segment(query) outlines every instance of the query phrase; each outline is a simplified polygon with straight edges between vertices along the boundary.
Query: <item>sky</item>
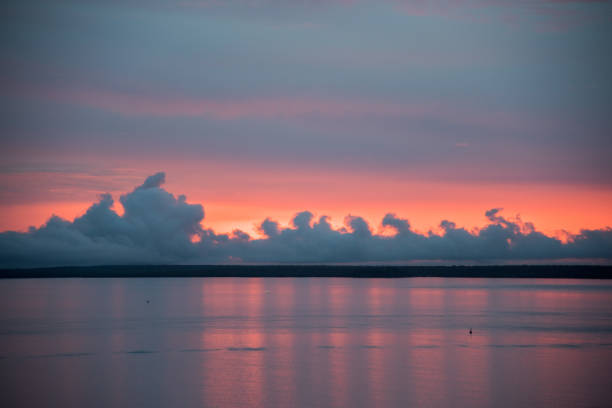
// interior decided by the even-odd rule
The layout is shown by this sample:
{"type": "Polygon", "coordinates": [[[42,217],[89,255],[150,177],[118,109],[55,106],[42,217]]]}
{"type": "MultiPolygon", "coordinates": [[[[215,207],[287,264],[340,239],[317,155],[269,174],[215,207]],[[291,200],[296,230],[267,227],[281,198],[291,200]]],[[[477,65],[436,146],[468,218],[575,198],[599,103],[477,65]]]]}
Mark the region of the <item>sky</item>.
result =
{"type": "Polygon", "coordinates": [[[609,262],[612,257],[612,52],[612,3],[607,1],[538,0],[226,1],[191,0],[64,1],[21,1],[5,4],[0,50],[0,266],[161,262],[188,263],[283,262],[586,262],[609,262]],[[512,242],[537,236],[540,252],[519,248],[512,242]],[[505,237],[490,248],[485,233],[493,228],[505,230],[505,237]],[[461,243],[437,244],[455,230],[464,233],[461,243]],[[129,213],[124,196],[146,203],[129,213]],[[265,220],[276,225],[277,236],[264,233],[265,220]],[[77,242],[84,247],[81,255],[71,254],[69,248],[77,242]],[[99,223],[100,219],[113,220],[115,231],[99,223]],[[321,235],[298,236],[319,226],[321,235]],[[141,189],[151,177],[159,182],[141,189]]]}

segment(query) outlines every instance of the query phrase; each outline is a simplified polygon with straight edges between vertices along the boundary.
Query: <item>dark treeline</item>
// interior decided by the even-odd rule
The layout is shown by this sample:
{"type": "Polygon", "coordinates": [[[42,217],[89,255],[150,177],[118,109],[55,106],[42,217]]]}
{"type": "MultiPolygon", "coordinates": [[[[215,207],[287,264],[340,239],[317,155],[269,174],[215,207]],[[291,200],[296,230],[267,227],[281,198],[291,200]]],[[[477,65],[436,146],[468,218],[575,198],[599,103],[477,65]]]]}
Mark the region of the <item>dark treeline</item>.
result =
{"type": "Polygon", "coordinates": [[[576,265],[517,265],[495,266],[375,266],[301,265],[126,265],[119,266],[58,267],[27,269],[8,269],[0,270],[0,278],[68,278],[72,277],[85,278],[120,277],[132,278],[143,277],[326,277],[371,278],[432,277],[471,277],[494,278],[569,278],[592,279],[612,279],[612,266],[576,265]]]}

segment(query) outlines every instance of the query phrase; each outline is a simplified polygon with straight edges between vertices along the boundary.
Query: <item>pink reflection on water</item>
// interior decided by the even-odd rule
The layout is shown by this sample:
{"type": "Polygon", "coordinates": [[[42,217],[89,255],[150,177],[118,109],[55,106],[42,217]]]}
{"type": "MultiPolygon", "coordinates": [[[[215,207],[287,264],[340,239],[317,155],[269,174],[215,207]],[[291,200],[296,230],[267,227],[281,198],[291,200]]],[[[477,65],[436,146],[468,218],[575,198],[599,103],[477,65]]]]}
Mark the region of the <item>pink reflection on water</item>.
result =
{"type": "Polygon", "coordinates": [[[264,304],[264,298],[266,295],[263,279],[254,278],[248,280],[246,284],[246,295],[239,304],[240,308],[239,312],[244,310],[246,315],[253,318],[256,318],[261,316],[264,304]]]}
{"type": "Polygon", "coordinates": [[[263,386],[261,373],[263,368],[263,354],[255,349],[262,342],[261,333],[250,333],[239,335],[232,333],[203,331],[201,335],[201,351],[196,357],[201,358],[201,396],[204,406],[214,406],[222,401],[231,406],[236,406],[250,404],[258,407],[263,405],[263,386]],[[227,346],[236,344],[249,344],[252,346],[227,346]]]}
{"type": "Polygon", "coordinates": [[[479,330],[483,318],[482,314],[488,310],[490,297],[486,288],[471,287],[471,283],[466,280],[453,281],[451,288],[443,286],[448,282],[439,278],[416,282],[414,286],[406,289],[409,311],[414,314],[414,319],[423,319],[419,326],[409,330],[402,338],[402,346],[406,353],[407,376],[410,389],[410,401],[416,406],[442,406],[453,405],[455,401],[469,402],[470,406],[488,406],[489,398],[489,368],[491,363],[487,346],[489,340],[487,330],[479,330]],[[473,327],[473,335],[469,334],[469,327],[473,327]],[[456,319],[449,318],[457,313],[456,319]]]}
{"type": "Polygon", "coordinates": [[[330,374],[331,390],[330,398],[333,406],[342,407],[349,406],[349,389],[350,369],[348,365],[348,358],[349,354],[343,349],[349,345],[349,333],[336,331],[328,333],[326,342],[331,348],[327,368],[330,374]]]}
{"type": "Polygon", "coordinates": [[[273,301],[272,307],[276,314],[286,315],[290,315],[295,302],[295,296],[294,279],[274,279],[269,287],[268,295],[272,297],[273,301]]]}
{"type": "Polygon", "coordinates": [[[487,310],[489,299],[489,291],[484,288],[463,288],[446,291],[446,300],[449,306],[456,310],[462,310],[466,312],[482,311],[487,310]]]}
{"type": "Polygon", "coordinates": [[[454,341],[459,348],[455,347],[455,350],[449,350],[449,356],[452,362],[452,366],[447,371],[457,373],[457,380],[458,384],[453,387],[457,394],[453,397],[463,401],[470,401],[470,405],[487,407],[492,405],[490,398],[490,370],[493,369],[491,360],[490,339],[488,331],[475,329],[471,335],[462,330],[456,333],[454,341]]]}
{"type": "Polygon", "coordinates": [[[398,397],[397,389],[398,379],[402,377],[397,375],[395,356],[397,348],[396,332],[382,327],[382,323],[377,319],[385,319],[387,314],[393,314],[393,310],[396,300],[397,289],[392,286],[388,286],[387,282],[379,280],[368,280],[364,301],[367,305],[367,314],[369,321],[361,346],[361,354],[365,357],[363,369],[367,372],[367,383],[363,385],[367,393],[365,400],[367,406],[392,406],[400,402],[393,399],[398,397]]]}
{"type": "Polygon", "coordinates": [[[392,345],[390,340],[392,333],[374,329],[368,331],[365,337],[366,342],[363,352],[366,358],[366,363],[365,368],[368,374],[367,378],[368,380],[366,385],[368,390],[367,401],[367,406],[388,406],[387,398],[389,395],[386,390],[394,381],[390,374],[390,370],[387,370],[385,357],[391,353],[390,348],[392,345]]]}
{"type": "Polygon", "coordinates": [[[424,331],[412,331],[406,336],[405,343],[407,354],[407,359],[406,363],[409,368],[409,375],[407,384],[411,398],[415,406],[444,406],[447,402],[446,388],[441,388],[446,379],[444,377],[445,371],[443,367],[445,359],[444,353],[440,346],[442,343],[441,334],[424,331]]]}
{"type": "Polygon", "coordinates": [[[295,403],[298,369],[296,365],[296,357],[299,353],[295,344],[296,333],[289,328],[283,329],[283,324],[292,315],[295,304],[295,293],[294,280],[286,279],[255,279],[239,280],[242,290],[220,278],[203,281],[201,290],[205,315],[212,316],[219,314],[228,316],[242,316],[242,324],[225,328],[225,323],[222,323],[223,329],[205,330],[201,333],[200,349],[215,352],[205,359],[202,371],[204,380],[202,396],[206,406],[222,400],[233,406],[290,406],[295,403]],[[220,377],[210,375],[211,372],[223,373],[220,377]],[[274,324],[275,331],[267,326],[274,324]]]}
{"type": "Polygon", "coordinates": [[[206,316],[246,316],[246,327],[205,329],[200,334],[200,353],[202,357],[201,375],[202,379],[201,398],[205,406],[215,406],[222,401],[229,406],[248,406],[261,407],[264,403],[264,386],[263,379],[265,342],[264,335],[252,321],[260,318],[265,294],[262,279],[250,279],[245,283],[240,281],[241,288],[236,287],[234,279],[203,279],[201,284],[202,304],[206,316]]]}
{"type": "Polygon", "coordinates": [[[348,357],[349,355],[346,349],[350,344],[350,335],[343,326],[346,322],[342,314],[346,314],[349,308],[348,304],[351,297],[351,293],[350,288],[346,287],[342,279],[335,278],[330,280],[330,284],[325,288],[328,301],[332,327],[326,334],[325,345],[330,348],[329,359],[326,368],[330,375],[331,391],[330,399],[333,406],[342,407],[349,406],[349,400],[350,392],[349,388],[350,372],[348,357]]]}
{"type": "Polygon", "coordinates": [[[446,297],[445,298],[446,291],[438,288],[409,288],[406,294],[408,297],[410,306],[414,311],[431,310],[440,310],[444,308],[446,297]]]}
{"type": "Polygon", "coordinates": [[[295,294],[294,279],[273,279],[268,281],[265,292],[267,305],[266,309],[281,324],[276,331],[270,331],[266,329],[266,322],[261,323],[265,335],[267,350],[265,354],[265,367],[274,367],[274,370],[264,370],[265,382],[265,400],[266,406],[295,406],[295,399],[297,384],[296,377],[300,368],[296,363],[298,351],[295,342],[296,335],[295,331],[285,328],[288,316],[292,316],[295,302],[295,294]]]}
{"type": "Polygon", "coordinates": [[[6,384],[12,396],[40,403],[34,392],[22,391],[15,384],[27,383],[43,397],[54,399],[58,406],[81,405],[93,397],[107,405],[146,405],[150,401],[200,403],[204,406],[445,406],[604,406],[612,398],[608,381],[612,361],[611,284],[599,282],[548,280],[478,280],[219,279],[169,280],[75,280],[62,282],[53,280],[3,282],[0,314],[3,324],[0,342],[2,368],[11,374],[6,384]],[[152,349],[152,353],[132,353],[128,351],[152,349]]]}
{"type": "MultiPolygon", "coordinates": [[[[124,356],[113,355],[110,359],[110,363],[113,374],[110,379],[110,396],[113,406],[120,406],[124,399],[125,392],[124,387],[126,383],[126,374],[124,356]]],[[[126,312],[125,308],[126,286],[119,280],[114,280],[111,282],[110,295],[111,314],[114,320],[121,322],[125,317],[126,312]]],[[[109,338],[110,349],[114,351],[121,351],[126,349],[126,334],[125,330],[113,330],[109,338]]]]}

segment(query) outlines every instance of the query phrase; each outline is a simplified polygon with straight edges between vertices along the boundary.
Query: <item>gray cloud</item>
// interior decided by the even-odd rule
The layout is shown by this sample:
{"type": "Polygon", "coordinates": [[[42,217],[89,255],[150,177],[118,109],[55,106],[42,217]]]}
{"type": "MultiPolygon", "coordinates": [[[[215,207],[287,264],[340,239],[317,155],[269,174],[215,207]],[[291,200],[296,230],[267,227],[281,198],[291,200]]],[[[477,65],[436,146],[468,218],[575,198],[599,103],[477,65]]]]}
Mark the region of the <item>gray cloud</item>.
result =
{"type": "Polygon", "coordinates": [[[492,262],[577,259],[612,261],[612,229],[584,230],[564,242],[537,231],[532,224],[504,217],[498,207],[485,212],[490,224],[478,231],[468,231],[445,219],[439,224],[443,234],[413,232],[408,221],[390,213],[384,216],[381,226],[395,230],[392,236],[375,234],[363,218],[350,215],[345,218],[345,227],[337,229],[332,228],[326,215],[316,220],[310,211],[296,213],[289,228],[281,228],[277,222],[267,218],[258,227],[265,238],[253,239],[243,231],[235,230],[230,234],[217,234],[212,230],[203,228],[204,210],[200,204],[188,204],[184,195],[175,196],[162,188],[166,174],[158,173],[149,177],[131,192],[118,198],[125,211],[120,217],[113,208],[114,201],[110,194],[101,195],[98,202],[90,206],[86,213],[72,222],[53,216],[40,228],[32,228],[26,233],[8,231],[0,234],[0,267],[24,267],[70,265],[174,263],[317,263],[439,261],[492,262]]]}

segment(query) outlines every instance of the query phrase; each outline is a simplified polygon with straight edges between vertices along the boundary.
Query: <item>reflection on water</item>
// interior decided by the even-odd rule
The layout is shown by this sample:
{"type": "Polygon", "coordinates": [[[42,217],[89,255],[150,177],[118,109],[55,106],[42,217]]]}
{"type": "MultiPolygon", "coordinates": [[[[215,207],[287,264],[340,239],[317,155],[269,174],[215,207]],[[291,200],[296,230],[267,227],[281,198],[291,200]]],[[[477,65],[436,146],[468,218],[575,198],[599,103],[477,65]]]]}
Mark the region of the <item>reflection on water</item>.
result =
{"type": "Polygon", "coordinates": [[[489,406],[603,406],[612,401],[612,389],[609,385],[612,366],[612,283],[601,281],[498,279],[354,279],[226,278],[178,279],[65,279],[0,281],[0,368],[3,406],[182,406],[237,407],[308,406],[318,407],[489,406]]]}

